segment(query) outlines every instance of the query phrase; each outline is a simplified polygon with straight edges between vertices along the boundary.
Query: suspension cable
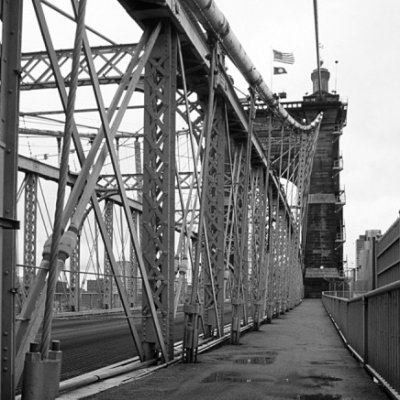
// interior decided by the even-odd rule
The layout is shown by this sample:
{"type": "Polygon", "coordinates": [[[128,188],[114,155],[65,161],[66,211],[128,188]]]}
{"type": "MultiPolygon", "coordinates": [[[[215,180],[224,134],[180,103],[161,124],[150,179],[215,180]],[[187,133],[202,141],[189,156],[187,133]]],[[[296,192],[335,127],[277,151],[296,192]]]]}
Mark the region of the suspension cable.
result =
{"type": "Polygon", "coordinates": [[[259,95],[279,118],[287,122],[294,127],[304,131],[312,131],[318,124],[322,118],[322,113],[318,114],[314,121],[307,125],[300,123],[292,117],[280,103],[278,98],[272,92],[266,84],[260,72],[258,71],[231,28],[225,16],[216,4],[214,0],[190,0],[188,3],[192,11],[196,16],[201,24],[220,42],[226,53],[239,70],[248,83],[256,90],[259,95]]]}

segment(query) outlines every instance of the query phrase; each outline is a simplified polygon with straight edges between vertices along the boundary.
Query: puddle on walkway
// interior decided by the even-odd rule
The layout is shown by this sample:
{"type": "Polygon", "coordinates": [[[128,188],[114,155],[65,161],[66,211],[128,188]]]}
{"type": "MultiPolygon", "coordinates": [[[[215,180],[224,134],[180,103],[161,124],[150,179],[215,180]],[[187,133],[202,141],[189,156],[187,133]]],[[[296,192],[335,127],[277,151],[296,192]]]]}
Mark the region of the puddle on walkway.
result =
{"type": "Polygon", "coordinates": [[[253,381],[250,379],[245,378],[239,373],[231,371],[219,371],[221,372],[217,372],[213,373],[204,379],[203,378],[202,383],[206,383],[227,382],[234,382],[249,383],[253,381]]]}
{"type": "Polygon", "coordinates": [[[272,355],[274,356],[263,356],[249,357],[237,358],[233,360],[234,363],[241,364],[248,364],[267,365],[272,364],[275,360],[276,359],[276,355],[272,355]]]}
{"type": "MultiPolygon", "coordinates": [[[[325,387],[333,387],[334,382],[342,381],[342,379],[333,376],[323,375],[315,375],[303,376],[299,374],[295,373],[284,377],[284,383],[289,384],[296,386],[297,385],[304,388],[319,388],[321,389],[325,387]]],[[[329,397],[328,400],[332,400],[329,397]]]]}
{"type": "Polygon", "coordinates": [[[238,356],[233,355],[218,357],[217,360],[222,361],[231,361],[237,364],[248,364],[263,365],[267,365],[271,364],[275,361],[277,356],[277,352],[266,352],[262,353],[258,353],[254,354],[250,353],[238,356]]]}
{"type": "Polygon", "coordinates": [[[342,379],[331,376],[319,375],[315,375],[317,376],[308,376],[304,378],[307,379],[311,379],[313,380],[321,383],[322,386],[324,384],[330,386],[332,382],[335,382],[342,381],[342,379]]]}
{"type": "Polygon", "coordinates": [[[297,396],[297,400],[345,400],[341,395],[337,395],[315,394],[306,394],[302,395],[297,396]]]}
{"type": "Polygon", "coordinates": [[[335,365],[340,364],[340,361],[332,360],[333,361],[327,360],[329,361],[311,361],[310,364],[313,365],[335,365]]]}

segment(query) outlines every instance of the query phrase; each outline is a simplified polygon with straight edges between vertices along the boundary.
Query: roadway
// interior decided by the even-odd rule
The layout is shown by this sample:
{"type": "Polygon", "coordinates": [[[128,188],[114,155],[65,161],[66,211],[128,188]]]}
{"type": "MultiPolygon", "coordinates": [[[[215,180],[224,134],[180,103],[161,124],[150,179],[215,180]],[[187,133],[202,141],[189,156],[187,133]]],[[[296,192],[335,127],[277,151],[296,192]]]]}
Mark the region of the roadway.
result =
{"type": "MultiPolygon", "coordinates": [[[[52,332],[52,339],[61,341],[61,349],[63,353],[61,380],[65,380],[136,356],[137,355],[134,343],[129,331],[126,319],[121,315],[109,316],[95,315],[91,316],[68,319],[55,319],[53,323],[52,332]]],[[[182,340],[183,332],[183,313],[178,313],[175,326],[175,333],[176,341],[182,340]]],[[[230,307],[225,313],[225,319],[226,323],[230,323],[231,315],[230,307]]],[[[138,314],[137,330],[141,335],[141,322],[140,317],[138,314]]]]}
{"type": "Polygon", "coordinates": [[[55,319],[53,324],[52,337],[56,340],[60,340],[61,344],[61,349],[63,353],[61,379],[63,380],[80,375],[86,372],[100,368],[137,355],[132,337],[131,337],[127,323],[123,316],[114,317],[106,316],[92,316],[81,319],[69,319],[65,320],[55,319]]]}

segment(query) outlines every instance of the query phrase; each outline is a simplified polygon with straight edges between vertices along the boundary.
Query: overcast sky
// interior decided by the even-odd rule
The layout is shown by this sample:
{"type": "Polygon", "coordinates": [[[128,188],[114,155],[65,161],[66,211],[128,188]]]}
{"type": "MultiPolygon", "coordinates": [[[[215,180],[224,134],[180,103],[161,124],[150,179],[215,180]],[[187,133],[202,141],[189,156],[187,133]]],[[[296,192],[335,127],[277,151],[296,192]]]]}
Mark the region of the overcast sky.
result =
{"type": "MultiPolygon", "coordinates": [[[[398,216],[400,205],[400,188],[398,184],[399,164],[399,127],[398,122],[400,83],[399,75],[400,55],[400,0],[319,0],[319,25],[322,60],[331,73],[330,90],[336,90],[349,105],[347,126],[341,139],[341,145],[344,161],[344,170],[341,175],[341,182],[346,187],[347,201],[345,208],[345,219],[347,238],[345,253],[349,259],[349,266],[353,266],[355,239],[367,229],[381,229],[384,233],[398,216]]],[[[313,1],[309,0],[217,0],[217,4],[227,17],[234,31],[266,82],[271,86],[272,49],[294,53],[295,63],[286,67],[288,74],[275,76],[272,85],[273,91],[286,90],[289,100],[301,100],[304,93],[312,91],[310,75],[316,64],[313,1]]],[[[123,20],[126,15],[116,2],[101,0],[88,0],[87,24],[103,32],[114,28],[111,36],[116,42],[129,43],[139,40],[138,30],[129,19],[123,20]]],[[[38,30],[24,29],[23,46],[25,50],[42,50],[43,46],[38,30]]],[[[61,25],[58,17],[54,16],[49,20],[54,28],[60,30],[56,48],[67,48],[72,46],[67,40],[65,24],[61,25]]],[[[30,26],[33,16],[29,14],[30,2],[25,2],[27,14],[24,21],[25,27],[30,26]]],[[[239,80],[235,83],[243,90],[247,90],[247,85],[239,80]]],[[[71,2],[64,1],[53,2],[63,7],[71,2]]]]}
{"type": "MultiPolygon", "coordinates": [[[[348,102],[348,122],[340,141],[344,162],[344,169],[341,175],[341,181],[346,190],[347,203],[344,209],[347,238],[345,249],[349,262],[349,267],[353,267],[356,237],[368,229],[380,229],[385,232],[400,214],[400,188],[399,184],[400,164],[400,130],[398,120],[400,101],[400,67],[400,0],[318,0],[320,42],[323,46],[321,53],[325,67],[331,71],[330,90],[336,89],[343,99],[348,102]]],[[[247,0],[243,2],[229,0],[218,0],[217,4],[223,10],[236,34],[252,60],[263,75],[266,82],[271,83],[271,48],[295,54],[294,66],[286,66],[289,74],[274,76],[273,91],[284,89],[288,94],[290,100],[300,100],[305,93],[313,91],[309,75],[316,66],[316,60],[313,0],[247,0]]]]}

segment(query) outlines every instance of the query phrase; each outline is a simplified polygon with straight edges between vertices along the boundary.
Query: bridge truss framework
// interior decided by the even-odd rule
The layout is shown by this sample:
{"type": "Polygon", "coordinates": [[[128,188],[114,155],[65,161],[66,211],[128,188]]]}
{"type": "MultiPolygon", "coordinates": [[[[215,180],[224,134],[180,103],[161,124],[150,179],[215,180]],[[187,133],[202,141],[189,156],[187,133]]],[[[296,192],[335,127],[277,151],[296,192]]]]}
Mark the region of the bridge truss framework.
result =
{"type": "Polygon", "coordinates": [[[319,123],[306,130],[281,118],[277,99],[267,99],[253,81],[245,99],[240,99],[226,70],[226,59],[231,56],[221,34],[210,31],[210,25],[198,16],[194,3],[191,7],[178,1],[119,1],[128,14],[143,30],[140,40],[134,44],[91,46],[88,34],[94,32],[84,25],[85,0],[72,0],[72,19],[76,25],[75,46],[72,50],[56,50],[44,7],[55,7],[47,1],[32,0],[33,7],[46,50],[21,54],[22,0],[1,1],[2,39],[0,109],[0,217],[1,293],[1,389],[3,398],[11,398],[23,371],[25,356],[42,325],[41,358],[48,357],[51,334],[49,326],[55,306],[46,304],[51,299],[57,299],[57,285],[63,288],[66,301],[58,301],[71,312],[83,307],[83,294],[88,292],[88,271],[83,271],[84,237],[97,244],[86,251],[96,262],[95,284],[98,290],[100,308],[123,307],[137,353],[142,361],[159,357],[165,361],[173,359],[174,323],[178,304],[184,304],[185,325],[183,360],[195,362],[200,332],[209,337],[223,335],[224,325],[231,322],[231,343],[239,344],[241,326],[252,321],[256,329],[264,319],[286,311],[298,304],[303,295],[302,239],[312,163],[318,137],[319,123]],[[59,145],[60,163],[55,166],[19,155],[18,142],[22,135],[49,137],[59,145]],[[46,88],[57,91],[60,110],[27,111],[20,107],[20,95],[46,88]],[[61,128],[50,130],[20,127],[21,118],[52,118],[55,114],[62,120],[61,128]],[[83,87],[91,88],[94,104],[85,109],[76,106],[72,94],[83,87]],[[130,133],[119,128],[132,110],[141,114],[143,127],[130,133]],[[38,239],[43,233],[44,197],[56,215],[49,225],[45,245],[38,239]],[[97,113],[99,122],[96,131],[78,123],[78,114],[85,112],[97,113]],[[142,309],[142,331],[140,335],[133,321],[134,308],[142,309]],[[119,149],[123,141],[130,143],[130,163],[124,162],[119,149]],[[23,235],[22,264],[18,264],[17,232],[23,235]],[[232,321],[223,321],[227,300],[232,304],[232,321]],[[116,90],[107,101],[102,91],[104,84],[116,90]],[[260,106],[267,114],[261,125],[255,118],[260,106]],[[42,190],[50,181],[57,190],[57,196],[42,190]],[[79,165],[73,169],[67,168],[71,151],[79,165]],[[257,135],[260,129],[265,133],[263,143],[257,135]],[[65,198],[57,207],[62,191],[65,198]]]}

